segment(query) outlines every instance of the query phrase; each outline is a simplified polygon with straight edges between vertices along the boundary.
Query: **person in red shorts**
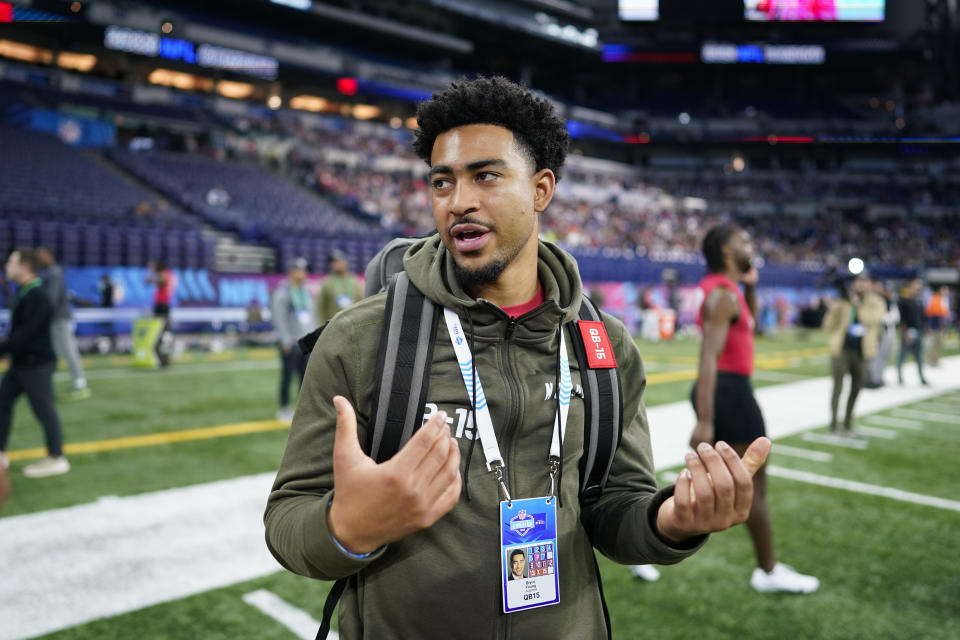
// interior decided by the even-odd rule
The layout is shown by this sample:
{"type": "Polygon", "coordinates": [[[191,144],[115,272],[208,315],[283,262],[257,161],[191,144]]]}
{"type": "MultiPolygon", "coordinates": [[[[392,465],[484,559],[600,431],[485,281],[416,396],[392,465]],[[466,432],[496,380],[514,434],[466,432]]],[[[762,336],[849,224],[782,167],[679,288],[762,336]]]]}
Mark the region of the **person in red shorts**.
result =
{"type": "MultiPolygon", "coordinates": [[[[765,435],[765,426],[762,414],[754,396],[750,380],[753,369],[757,271],[753,264],[753,246],[747,233],[733,225],[723,224],[710,228],[703,241],[703,251],[709,273],[698,283],[704,298],[696,319],[703,332],[698,376],[691,397],[698,419],[689,444],[695,449],[703,443],[712,444],[724,441],[742,454],[754,439],[765,435]]],[[[765,465],[754,476],[753,504],[746,523],[753,542],[758,566],[751,577],[750,584],[756,591],[769,592],[813,593],[820,586],[817,578],[800,574],[775,559],[770,513],[766,501],[765,465]]]]}

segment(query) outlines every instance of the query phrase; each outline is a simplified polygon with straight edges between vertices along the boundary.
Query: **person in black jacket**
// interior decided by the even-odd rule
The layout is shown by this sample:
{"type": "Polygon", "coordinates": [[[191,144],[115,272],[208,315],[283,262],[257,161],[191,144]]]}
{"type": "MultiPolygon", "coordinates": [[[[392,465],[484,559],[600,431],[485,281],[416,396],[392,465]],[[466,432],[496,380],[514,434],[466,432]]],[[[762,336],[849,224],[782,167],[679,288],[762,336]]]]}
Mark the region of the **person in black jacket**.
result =
{"type": "Polygon", "coordinates": [[[898,303],[900,318],[900,349],[897,364],[898,380],[900,385],[904,384],[902,369],[908,351],[913,355],[916,361],[921,385],[928,386],[923,370],[923,342],[926,323],[923,306],[920,296],[924,284],[921,279],[915,277],[904,289],[898,303]]]}
{"type": "Polygon", "coordinates": [[[63,474],[70,470],[70,465],[63,453],[61,424],[55,408],[52,376],[56,366],[56,358],[51,341],[50,330],[53,308],[49,298],[41,289],[42,281],[37,275],[40,265],[37,255],[29,250],[16,250],[11,253],[6,265],[6,277],[19,285],[12,307],[10,334],[0,341],[0,358],[10,354],[10,366],[0,382],[0,461],[7,462],[6,449],[11,427],[13,405],[21,393],[26,393],[33,412],[43,427],[49,456],[23,469],[26,477],[40,477],[63,474]]]}

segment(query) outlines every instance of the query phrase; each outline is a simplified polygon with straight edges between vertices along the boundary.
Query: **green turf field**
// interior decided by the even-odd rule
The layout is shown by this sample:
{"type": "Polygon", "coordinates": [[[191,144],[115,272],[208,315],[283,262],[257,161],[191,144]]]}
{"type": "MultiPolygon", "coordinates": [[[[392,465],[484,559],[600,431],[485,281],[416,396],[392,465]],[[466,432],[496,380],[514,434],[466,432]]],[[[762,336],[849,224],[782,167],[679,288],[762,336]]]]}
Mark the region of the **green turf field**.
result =
{"type": "MultiPolygon", "coordinates": [[[[960,638],[960,512],[771,477],[770,492],[778,553],[784,561],[819,577],[823,585],[818,593],[806,597],[758,595],[747,584],[753,564],[748,536],[741,527],[715,536],[703,551],[678,566],[662,568],[662,579],[648,584],[633,578],[627,569],[600,558],[615,636],[619,638],[895,638],[960,638]]],[[[273,423],[278,372],[272,350],[243,351],[197,356],[159,372],[134,372],[123,357],[97,357],[88,361],[92,399],[59,404],[67,444],[91,451],[68,451],[73,470],[65,476],[33,481],[23,479],[19,468],[41,454],[41,433],[23,399],[18,405],[9,450],[13,463],[14,491],[3,517],[90,502],[104,495],[128,495],[276,470],[287,434],[273,423]],[[202,430],[218,425],[245,425],[236,436],[202,430]]],[[[60,631],[45,637],[61,639],[162,638],[296,638],[292,633],[240,599],[245,593],[264,588],[319,619],[327,585],[280,572],[266,577],[60,631]]],[[[960,425],[914,417],[917,426],[893,439],[871,438],[868,451],[831,448],[831,463],[779,457],[774,464],[793,469],[955,500],[960,474],[955,462],[960,444],[960,425]]],[[[756,387],[827,375],[825,344],[818,333],[806,338],[790,333],[758,341],[756,387]]],[[[649,406],[686,400],[695,374],[698,345],[694,339],[662,344],[640,343],[647,369],[649,406]]],[[[788,446],[816,449],[798,433],[777,442],[788,446]]],[[[960,393],[946,393],[941,406],[960,408],[960,393]]],[[[958,353],[956,334],[948,338],[949,354],[958,353]]],[[[887,419],[905,420],[894,408],[882,413],[887,419]]],[[[65,389],[68,382],[61,375],[57,387],[65,389]]],[[[924,403],[906,409],[924,412],[924,403]]]]}

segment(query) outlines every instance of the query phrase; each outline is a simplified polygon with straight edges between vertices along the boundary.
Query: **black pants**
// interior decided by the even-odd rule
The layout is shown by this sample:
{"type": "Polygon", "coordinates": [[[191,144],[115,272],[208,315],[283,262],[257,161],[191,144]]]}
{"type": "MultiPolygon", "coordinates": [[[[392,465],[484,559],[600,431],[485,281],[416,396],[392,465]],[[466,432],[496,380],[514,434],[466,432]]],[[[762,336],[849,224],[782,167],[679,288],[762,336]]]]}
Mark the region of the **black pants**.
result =
{"type": "Polygon", "coordinates": [[[30,366],[12,366],[4,375],[0,384],[0,450],[6,450],[11,427],[14,403],[21,393],[26,393],[31,408],[43,428],[49,456],[62,456],[62,433],[60,421],[55,408],[53,383],[52,379],[56,363],[30,366]]]}
{"type": "Polygon", "coordinates": [[[849,373],[851,382],[843,425],[846,430],[852,430],[852,418],[855,405],[859,393],[863,388],[866,376],[866,362],[859,351],[844,349],[840,354],[831,358],[833,381],[833,390],[831,398],[831,430],[836,432],[839,428],[837,420],[838,416],[839,404],[844,379],[849,373]]]}
{"type": "Polygon", "coordinates": [[[920,331],[915,331],[915,335],[908,336],[905,332],[901,333],[900,349],[898,358],[897,367],[899,382],[903,383],[902,369],[908,351],[913,355],[916,361],[920,379],[925,385],[925,378],[923,372],[923,333],[920,331]]]}
{"type": "Polygon", "coordinates": [[[306,370],[308,360],[308,356],[302,353],[298,346],[294,344],[291,348],[289,353],[285,353],[280,347],[280,354],[282,366],[282,371],[280,389],[280,406],[285,407],[289,406],[289,385],[295,372],[298,377],[301,386],[306,370]]]}

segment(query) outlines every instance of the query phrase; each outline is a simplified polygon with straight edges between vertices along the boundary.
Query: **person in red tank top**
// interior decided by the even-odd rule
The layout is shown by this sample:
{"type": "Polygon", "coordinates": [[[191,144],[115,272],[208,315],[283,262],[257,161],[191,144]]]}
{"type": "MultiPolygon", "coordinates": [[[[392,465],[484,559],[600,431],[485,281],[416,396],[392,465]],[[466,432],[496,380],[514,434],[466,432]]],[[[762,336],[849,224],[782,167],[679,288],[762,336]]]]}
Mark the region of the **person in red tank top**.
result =
{"type": "MultiPolygon", "coordinates": [[[[709,272],[699,285],[704,297],[696,318],[703,334],[697,381],[690,396],[698,418],[689,444],[695,449],[715,444],[719,448],[725,443],[742,454],[755,439],[766,435],[763,417],[749,381],[753,370],[757,272],[753,264],[753,246],[748,233],[732,225],[719,225],[710,229],[703,240],[703,251],[709,272]]],[[[754,487],[753,500],[747,526],[753,542],[757,565],[750,581],[751,587],[762,592],[812,593],[820,586],[816,577],[803,575],[776,561],[773,544],[771,517],[766,501],[765,467],[761,467],[753,478],[754,487]]]]}

